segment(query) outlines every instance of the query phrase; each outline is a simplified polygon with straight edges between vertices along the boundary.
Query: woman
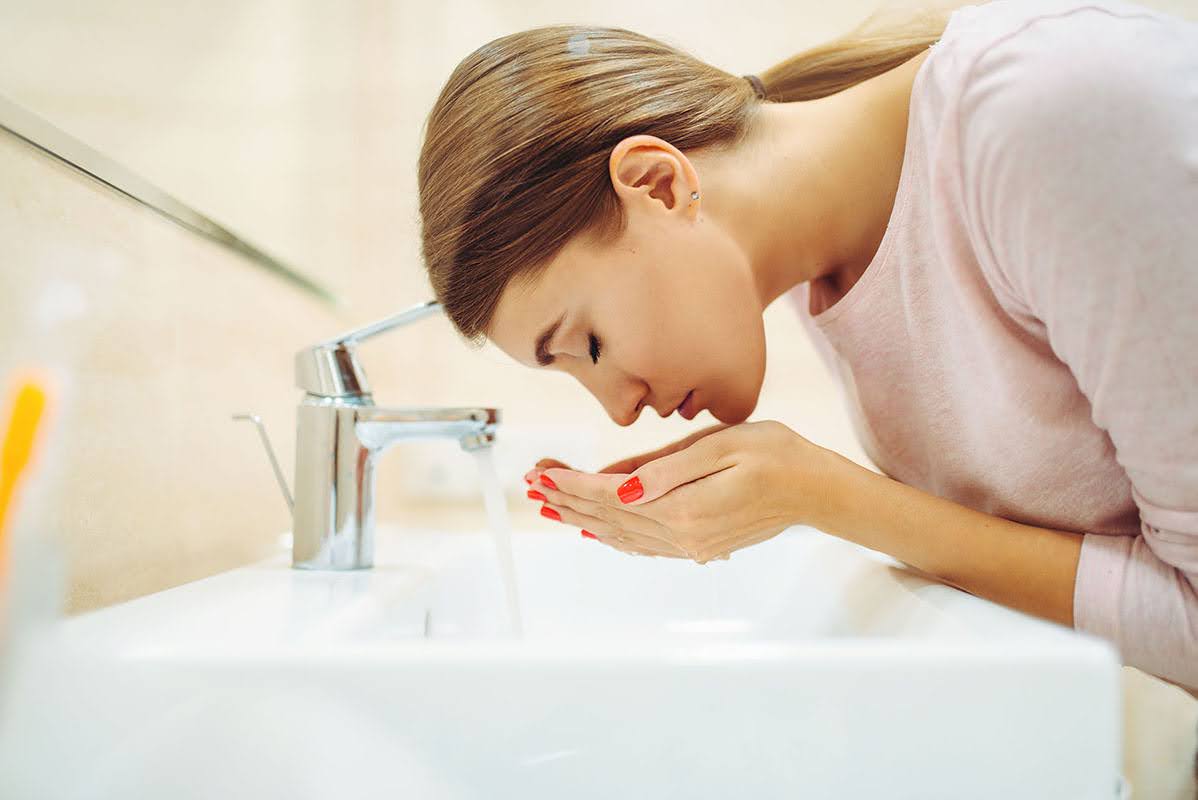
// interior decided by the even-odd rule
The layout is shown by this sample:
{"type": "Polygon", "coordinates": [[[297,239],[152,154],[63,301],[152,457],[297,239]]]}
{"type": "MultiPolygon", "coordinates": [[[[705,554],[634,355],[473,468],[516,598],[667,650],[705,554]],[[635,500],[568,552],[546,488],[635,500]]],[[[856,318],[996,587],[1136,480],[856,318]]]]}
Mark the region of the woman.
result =
{"type": "Polygon", "coordinates": [[[721,422],[671,445],[588,474],[547,458],[526,476],[544,514],[628,553],[712,560],[803,523],[885,553],[968,592],[1109,639],[1130,663],[1198,694],[1198,99],[1198,25],[1127,3],[999,0],[917,18],[912,29],[892,36],[850,35],[753,76],[733,76],[665,44],[625,30],[556,25],[506,36],[482,46],[455,69],[430,115],[419,170],[424,255],[438,300],[465,338],[490,340],[520,363],[577,377],[619,425],[630,425],[645,407],[691,419],[705,409],[721,422]],[[842,386],[863,445],[884,476],[817,446],[776,421],[744,422],[755,407],[766,363],[762,311],[780,296],[789,301],[842,386]]]}

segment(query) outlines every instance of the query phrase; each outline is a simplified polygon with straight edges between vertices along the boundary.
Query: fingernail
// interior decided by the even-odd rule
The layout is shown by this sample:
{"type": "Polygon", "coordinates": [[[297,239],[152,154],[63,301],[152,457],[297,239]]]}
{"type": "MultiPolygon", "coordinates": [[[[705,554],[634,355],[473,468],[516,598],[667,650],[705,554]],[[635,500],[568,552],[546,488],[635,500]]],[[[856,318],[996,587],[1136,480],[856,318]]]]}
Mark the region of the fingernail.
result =
{"type": "Polygon", "coordinates": [[[533,469],[525,473],[523,477],[526,482],[530,484],[533,483],[537,475],[537,470],[533,469]]]}
{"type": "Polygon", "coordinates": [[[540,478],[540,482],[546,486],[552,489],[557,490],[556,484],[547,476],[541,473],[540,478]]]}
{"type": "Polygon", "coordinates": [[[598,540],[596,535],[585,530],[581,530],[581,534],[582,536],[598,540]]]}
{"type": "Polygon", "coordinates": [[[544,502],[548,499],[544,494],[534,489],[529,489],[526,494],[528,498],[544,502]]]}
{"type": "Polygon", "coordinates": [[[540,513],[543,516],[556,521],[560,521],[561,517],[559,512],[547,506],[542,506],[540,513]]]}
{"type": "Polygon", "coordinates": [[[638,476],[634,476],[621,485],[617,491],[618,496],[621,502],[627,504],[638,499],[644,495],[643,487],[638,476]]]}

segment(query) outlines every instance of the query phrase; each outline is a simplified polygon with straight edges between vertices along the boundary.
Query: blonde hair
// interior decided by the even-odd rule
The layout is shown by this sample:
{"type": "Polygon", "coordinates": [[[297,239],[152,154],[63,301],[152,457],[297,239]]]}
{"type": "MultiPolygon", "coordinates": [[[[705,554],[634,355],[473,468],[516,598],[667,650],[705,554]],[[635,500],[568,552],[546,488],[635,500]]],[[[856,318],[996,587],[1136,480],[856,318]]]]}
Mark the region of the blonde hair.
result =
{"type": "MultiPolygon", "coordinates": [[[[556,25],[515,32],[484,44],[460,62],[449,77],[428,117],[418,171],[423,256],[435,295],[459,332],[474,342],[484,339],[502,292],[513,278],[535,279],[566,243],[583,232],[603,240],[621,232],[626,220],[609,178],[608,163],[613,146],[630,135],[650,133],[684,151],[706,147],[732,147],[746,136],[761,101],[750,82],[656,39],[620,28],[556,25]]],[[[903,64],[939,38],[947,21],[947,10],[924,10],[882,31],[868,29],[878,14],[845,35],[792,57],[759,74],[770,102],[810,100],[833,94],[903,64]]]]}

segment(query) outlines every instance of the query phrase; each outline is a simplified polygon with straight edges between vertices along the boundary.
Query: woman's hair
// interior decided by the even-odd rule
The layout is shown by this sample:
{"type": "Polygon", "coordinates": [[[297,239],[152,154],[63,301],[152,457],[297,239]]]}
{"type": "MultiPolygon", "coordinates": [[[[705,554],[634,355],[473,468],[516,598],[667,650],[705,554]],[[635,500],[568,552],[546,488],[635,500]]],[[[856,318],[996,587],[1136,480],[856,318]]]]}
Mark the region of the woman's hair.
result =
{"type": "MultiPolygon", "coordinates": [[[[437,300],[460,333],[476,343],[484,339],[502,292],[513,278],[535,279],[566,243],[583,232],[604,240],[621,232],[626,221],[609,177],[609,153],[624,137],[650,133],[685,151],[707,147],[733,147],[747,135],[761,101],[750,82],[658,40],[621,28],[556,25],[521,31],[492,40],[466,57],[449,77],[428,117],[418,171],[423,256],[437,300]]],[[[948,11],[924,9],[878,32],[867,29],[877,14],[847,34],[792,57],[759,74],[769,102],[810,100],[833,94],[903,64],[939,38],[947,21],[948,11]]]]}

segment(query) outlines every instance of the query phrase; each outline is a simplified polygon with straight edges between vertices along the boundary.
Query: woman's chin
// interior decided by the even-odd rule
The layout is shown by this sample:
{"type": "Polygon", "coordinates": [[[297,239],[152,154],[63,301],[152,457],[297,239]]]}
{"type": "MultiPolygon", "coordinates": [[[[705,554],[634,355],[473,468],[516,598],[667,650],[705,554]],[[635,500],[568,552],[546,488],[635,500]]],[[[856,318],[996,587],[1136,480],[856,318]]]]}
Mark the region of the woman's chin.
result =
{"type": "Polygon", "coordinates": [[[715,407],[707,409],[712,416],[719,422],[729,425],[735,425],[746,421],[754,409],[755,404],[751,405],[753,406],[736,408],[715,407]]]}

